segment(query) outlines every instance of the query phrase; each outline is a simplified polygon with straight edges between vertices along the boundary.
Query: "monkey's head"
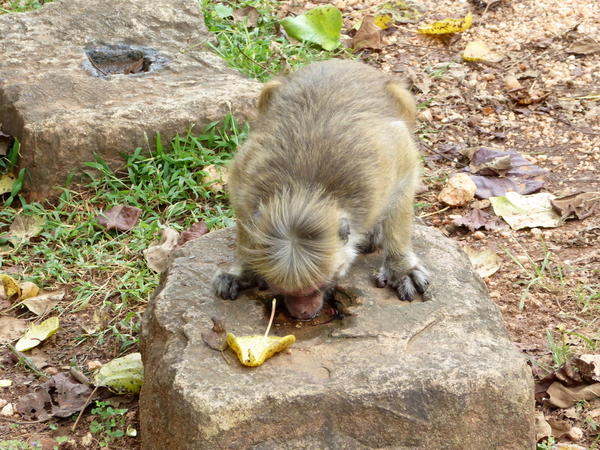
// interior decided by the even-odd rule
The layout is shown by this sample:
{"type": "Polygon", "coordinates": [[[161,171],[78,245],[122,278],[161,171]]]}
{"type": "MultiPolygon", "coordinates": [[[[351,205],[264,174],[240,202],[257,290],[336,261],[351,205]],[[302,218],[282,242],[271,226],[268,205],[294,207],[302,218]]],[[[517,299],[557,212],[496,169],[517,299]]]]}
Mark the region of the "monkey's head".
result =
{"type": "Polygon", "coordinates": [[[310,320],[322,309],[324,292],[338,276],[342,275],[350,264],[349,253],[355,251],[348,246],[349,227],[348,222],[335,202],[317,192],[311,192],[305,189],[287,189],[262,202],[257,208],[253,217],[239,222],[238,226],[243,228],[248,239],[241,249],[245,260],[253,270],[267,282],[271,288],[284,295],[287,308],[291,315],[302,320],[310,320]]]}

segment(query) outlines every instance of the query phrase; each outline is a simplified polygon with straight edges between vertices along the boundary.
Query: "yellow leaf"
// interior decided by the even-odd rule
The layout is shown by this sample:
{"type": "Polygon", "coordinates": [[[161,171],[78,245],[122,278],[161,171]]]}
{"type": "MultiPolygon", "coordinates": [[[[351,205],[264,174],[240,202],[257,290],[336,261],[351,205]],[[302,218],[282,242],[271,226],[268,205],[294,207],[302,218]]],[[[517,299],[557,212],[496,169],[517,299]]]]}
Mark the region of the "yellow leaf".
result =
{"type": "Polygon", "coordinates": [[[39,287],[33,283],[31,282],[25,282],[20,285],[21,296],[21,300],[26,300],[24,299],[32,298],[37,296],[39,291],[39,287]]]}
{"type": "Polygon", "coordinates": [[[389,24],[394,21],[393,20],[390,16],[386,15],[377,15],[379,16],[375,16],[374,23],[379,27],[383,29],[387,29],[389,24]]]}
{"type": "Polygon", "coordinates": [[[494,52],[482,43],[480,42],[470,42],[466,47],[464,51],[462,56],[464,60],[468,61],[489,62],[493,63],[501,61],[505,57],[502,55],[494,52]]]}
{"type": "Polygon", "coordinates": [[[295,336],[289,335],[282,337],[268,337],[256,335],[240,337],[236,338],[232,333],[227,334],[227,341],[229,345],[236,353],[241,363],[247,366],[258,366],[274,354],[283,350],[291,346],[295,341],[295,336]]]}
{"type": "Polygon", "coordinates": [[[11,173],[0,176],[0,194],[3,194],[11,192],[12,190],[13,185],[16,179],[17,178],[13,175],[11,173]]]}
{"type": "Polygon", "coordinates": [[[463,32],[470,28],[472,24],[472,14],[469,12],[464,18],[460,19],[455,19],[449,18],[438,21],[417,30],[419,33],[428,34],[445,34],[463,32]]]}
{"type": "Polygon", "coordinates": [[[54,334],[59,328],[59,321],[58,317],[52,317],[38,325],[32,324],[30,328],[19,340],[14,347],[19,351],[26,351],[38,345],[43,341],[54,334]]]}
{"type": "Polygon", "coordinates": [[[21,291],[18,284],[13,278],[8,275],[0,274],[2,281],[5,293],[8,299],[15,299],[21,297],[21,291]]]}

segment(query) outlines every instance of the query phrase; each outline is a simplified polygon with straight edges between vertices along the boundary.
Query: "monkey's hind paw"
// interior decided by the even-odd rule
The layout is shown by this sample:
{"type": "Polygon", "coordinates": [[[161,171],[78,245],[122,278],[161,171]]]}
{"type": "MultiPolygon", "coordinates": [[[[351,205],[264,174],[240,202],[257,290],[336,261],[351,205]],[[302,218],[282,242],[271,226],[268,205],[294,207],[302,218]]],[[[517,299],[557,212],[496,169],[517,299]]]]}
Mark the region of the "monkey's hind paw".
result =
{"type": "Polygon", "coordinates": [[[377,287],[383,288],[387,285],[393,289],[401,300],[412,302],[416,293],[423,294],[427,289],[430,283],[429,274],[420,264],[417,264],[407,276],[401,276],[394,280],[387,277],[384,270],[381,271],[377,277],[376,281],[377,287]]]}
{"type": "Polygon", "coordinates": [[[217,295],[226,300],[233,300],[237,299],[239,290],[241,289],[241,284],[238,279],[238,278],[233,275],[229,273],[219,272],[215,278],[214,283],[214,287],[217,295]]]}

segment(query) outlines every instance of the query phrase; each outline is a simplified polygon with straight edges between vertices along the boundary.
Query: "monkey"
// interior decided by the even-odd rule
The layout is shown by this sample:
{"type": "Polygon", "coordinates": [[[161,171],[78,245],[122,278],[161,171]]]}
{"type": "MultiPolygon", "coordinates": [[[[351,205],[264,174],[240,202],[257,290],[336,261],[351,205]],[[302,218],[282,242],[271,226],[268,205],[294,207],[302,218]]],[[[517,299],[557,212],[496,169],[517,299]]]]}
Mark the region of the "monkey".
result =
{"type": "Polygon", "coordinates": [[[416,293],[424,293],[429,285],[430,275],[413,251],[411,240],[414,196],[420,169],[419,154],[411,132],[416,116],[416,102],[402,81],[357,61],[330,60],[308,65],[283,78],[277,78],[265,84],[258,100],[258,116],[249,137],[231,161],[228,180],[230,200],[236,214],[236,257],[230,271],[217,273],[214,283],[216,293],[224,299],[236,299],[240,290],[257,286],[261,289],[270,288],[283,295],[288,312],[296,319],[309,320],[318,314],[323,305],[324,292],[334,286],[337,279],[345,275],[359,252],[369,252],[381,247],[384,255],[383,263],[375,279],[376,287],[391,287],[400,299],[412,301],[416,293]]]}

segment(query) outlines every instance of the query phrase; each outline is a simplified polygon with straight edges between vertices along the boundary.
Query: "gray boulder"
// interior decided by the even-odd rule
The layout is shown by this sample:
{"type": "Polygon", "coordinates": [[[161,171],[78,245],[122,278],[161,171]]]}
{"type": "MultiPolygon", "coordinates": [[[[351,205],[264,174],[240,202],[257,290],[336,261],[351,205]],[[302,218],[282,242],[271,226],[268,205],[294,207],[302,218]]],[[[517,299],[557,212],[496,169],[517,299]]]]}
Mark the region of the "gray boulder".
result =
{"type": "Polygon", "coordinates": [[[250,289],[236,301],[225,301],[214,297],[211,284],[215,272],[228,266],[233,258],[234,232],[230,229],[213,232],[175,251],[144,316],[140,344],[146,373],[140,400],[142,441],[144,450],[183,449],[261,449],[270,450],[303,449],[490,450],[494,449],[529,450],[535,447],[533,385],[531,370],[509,339],[499,312],[489,298],[484,284],[472,268],[464,252],[437,231],[417,226],[414,233],[415,251],[435,276],[423,302],[401,303],[389,290],[372,288],[372,277],[381,261],[381,253],[361,256],[350,272],[340,283],[336,298],[347,317],[327,322],[327,309],[316,319],[324,323],[294,322],[279,312],[272,335],[296,334],[297,341],[289,350],[277,354],[257,368],[243,367],[230,349],[224,352],[230,364],[219,353],[203,344],[201,332],[212,327],[211,316],[226,317],[226,329],[238,336],[264,333],[268,318],[266,306],[273,294],[250,289]]]}
{"type": "Polygon", "coordinates": [[[165,144],[178,133],[183,134],[192,124],[198,134],[206,124],[221,120],[230,110],[241,122],[250,116],[261,85],[228,68],[220,58],[206,49],[206,42],[214,42],[214,37],[208,32],[197,0],[99,0],[58,0],[35,12],[0,16],[0,130],[18,138],[22,145],[19,166],[30,170],[25,187],[31,199],[44,198],[56,192],[52,188],[64,186],[65,179],[71,170],[81,171],[83,162],[94,161],[94,151],[114,167],[124,164],[120,152],[132,152],[137,147],[154,148],[155,134],[159,131],[165,144]],[[123,71],[149,70],[127,75],[123,71]],[[111,57],[115,60],[114,68],[110,66],[111,57]]]}

